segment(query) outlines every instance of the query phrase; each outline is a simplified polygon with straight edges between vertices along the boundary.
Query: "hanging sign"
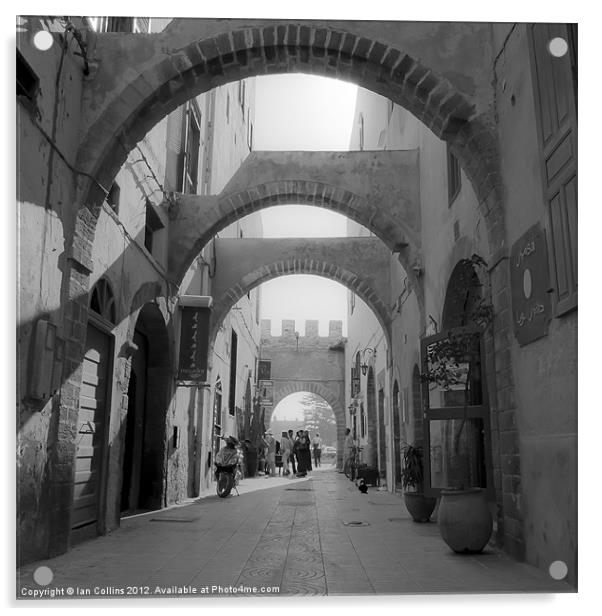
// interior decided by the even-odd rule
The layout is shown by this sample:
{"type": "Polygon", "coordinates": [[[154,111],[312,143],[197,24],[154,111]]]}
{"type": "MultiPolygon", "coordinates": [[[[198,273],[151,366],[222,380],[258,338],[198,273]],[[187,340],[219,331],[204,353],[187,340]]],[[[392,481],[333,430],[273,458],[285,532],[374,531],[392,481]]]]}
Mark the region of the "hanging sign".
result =
{"type": "Polygon", "coordinates": [[[510,257],[510,277],[512,296],[512,312],[514,334],[521,347],[546,335],[549,321],[551,308],[550,293],[549,267],[545,231],[538,225],[534,225],[513,244],[510,257]]]}
{"type": "Polygon", "coordinates": [[[267,380],[271,380],[271,360],[258,360],[258,381],[267,380]]]}
{"type": "Polygon", "coordinates": [[[263,406],[273,406],[273,389],[274,385],[272,380],[259,380],[259,392],[260,404],[263,406]]]}
{"type": "Polygon", "coordinates": [[[181,302],[181,325],[180,346],[178,380],[206,382],[207,378],[207,363],[210,311],[210,302],[197,301],[181,302]]]}

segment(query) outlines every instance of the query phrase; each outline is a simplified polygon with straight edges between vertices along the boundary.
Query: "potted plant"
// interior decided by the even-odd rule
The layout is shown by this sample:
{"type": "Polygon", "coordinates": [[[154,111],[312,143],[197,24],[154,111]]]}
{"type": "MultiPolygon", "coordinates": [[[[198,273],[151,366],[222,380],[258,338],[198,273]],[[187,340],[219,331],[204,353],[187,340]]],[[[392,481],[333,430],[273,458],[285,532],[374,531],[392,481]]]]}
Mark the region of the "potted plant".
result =
{"type": "Polygon", "coordinates": [[[411,445],[406,445],[403,449],[403,463],[401,473],[402,484],[404,491],[404,500],[407,508],[414,522],[428,522],[436,504],[436,498],[432,497],[428,497],[423,494],[423,457],[422,448],[411,445]]]}

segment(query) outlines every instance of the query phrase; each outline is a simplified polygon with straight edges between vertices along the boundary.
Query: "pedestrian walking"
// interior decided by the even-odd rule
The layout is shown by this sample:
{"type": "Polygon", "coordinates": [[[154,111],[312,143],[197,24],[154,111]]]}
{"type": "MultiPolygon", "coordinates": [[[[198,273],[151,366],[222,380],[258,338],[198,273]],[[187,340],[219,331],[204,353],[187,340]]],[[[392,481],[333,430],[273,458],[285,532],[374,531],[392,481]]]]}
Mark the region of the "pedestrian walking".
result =
{"type": "Polygon", "coordinates": [[[297,477],[305,477],[308,471],[312,470],[311,464],[310,441],[308,431],[299,430],[298,435],[297,452],[298,468],[297,477]]]}
{"type": "Polygon", "coordinates": [[[304,439],[304,443],[305,447],[304,450],[306,458],[306,471],[312,471],[311,452],[311,438],[309,433],[306,429],[303,433],[304,439]]]}
{"type": "Polygon", "coordinates": [[[273,433],[271,429],[265,432],[265,436],[263,439],[266,449],[266,477],[270,476],[274,476],[276,472],[275,462],[276,450],[276,446],[277,440],[273,437],[273,433]]]}
{"type": "Polygon", "coordinates": [[[295,437],[294,446],[294,451],[297,462],[297,473],[294,475],[297,477],[306,477],[306,471],[304,461],[302,454],[302,438],[303,434],[302,430],[298,430],[295,437]]]}
{"type": "Polygon", "coordinates": [[[318,432],[316,435],[312,440],[312,447],[314,458],[314,466],[317,468],[321,466],[321,458],[322,440],[318,432]]]}
{"type": "Polygon", "coordinates": [[[294,450],[294,446],[295,442],[294,433],[292,429],[288,429],[288,435],[291,446],[291,452],[289,458],[291,462],[293,475],[296,475],[297,471],[295,457],[296,452],[294,450]]]}
{"type": "Polygon", "coordinates": [[[282,458],[283,475],[290,475],[289,466],[289,460],[292,456],[293,445],[288,436],[288,434],[286,431],[282,431],[280,447],[282,458]]]}

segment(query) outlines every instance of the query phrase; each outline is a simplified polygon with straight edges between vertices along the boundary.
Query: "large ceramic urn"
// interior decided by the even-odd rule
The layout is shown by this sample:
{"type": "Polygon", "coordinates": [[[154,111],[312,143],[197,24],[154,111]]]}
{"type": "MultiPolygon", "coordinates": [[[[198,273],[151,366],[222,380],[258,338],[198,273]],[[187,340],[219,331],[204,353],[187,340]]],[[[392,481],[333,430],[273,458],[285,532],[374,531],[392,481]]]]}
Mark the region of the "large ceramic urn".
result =
{"type": "Polygon", "coordinates": [[[485,494],[479,487],[459,490],[441,490],[441,496],[437,520],[440,533],[443,539],[454,552],[463,553],[476,553],[481,552],[488,542],[491,536],[493,528],[493,522],[485,494]]]}

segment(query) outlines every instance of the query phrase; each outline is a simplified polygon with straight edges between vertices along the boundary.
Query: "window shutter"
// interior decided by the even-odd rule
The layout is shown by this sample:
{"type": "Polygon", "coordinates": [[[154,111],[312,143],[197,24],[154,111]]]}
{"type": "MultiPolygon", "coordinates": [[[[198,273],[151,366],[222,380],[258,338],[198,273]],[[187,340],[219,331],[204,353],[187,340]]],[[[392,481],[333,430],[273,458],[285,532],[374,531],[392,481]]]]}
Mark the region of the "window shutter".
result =
{"type": "Polygon", "coordinates": [[[533,55],[533,67],[540,146],[542,157],[544,192],[549,214],[550,240],[550,252],[552,264],[552,278],[556,295],[556,317],[577,306],[577,191],[576,98],[574,74],[575,50],[573,33],[566,24],[535,24],[530,26],[533,55]],[[549,50],[549,42],[558,36],[567,42],[569,49],[563,57],[554,57],[549,50]]]}

